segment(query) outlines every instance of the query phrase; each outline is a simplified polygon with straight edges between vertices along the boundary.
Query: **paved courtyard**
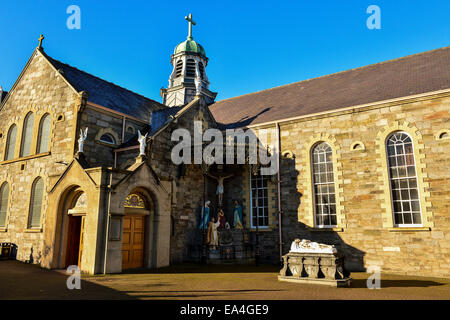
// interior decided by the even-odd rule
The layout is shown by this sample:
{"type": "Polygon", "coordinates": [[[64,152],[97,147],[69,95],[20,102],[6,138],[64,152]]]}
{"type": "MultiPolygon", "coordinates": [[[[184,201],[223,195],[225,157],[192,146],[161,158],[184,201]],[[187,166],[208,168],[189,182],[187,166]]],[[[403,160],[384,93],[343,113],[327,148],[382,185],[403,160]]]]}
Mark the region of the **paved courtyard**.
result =
{"type": "Polygon", "coordinates": [[[80,290],[68,290],[66,286],[67,276],[64,271],[54,271],[43,269],[35,265],[30,265],[14,261],[0,261],[0,299],[199,299],[203,300],[212,299],[260,300],[269,299],[396,299],[450,299],[450,279],[411,277],[382,274],[380,290],[370,290],[366,288],[366,280],[369,275],[365,273],[352,273],[353,280],[350,288],[335,288],[323,286],[278,282],[277,277],[278,267],[270,266],[225,266],[211,265],[203,266],[188,264],[177,265],[152,271],[144,270],[115,275],[83,276],[80,290]]]}

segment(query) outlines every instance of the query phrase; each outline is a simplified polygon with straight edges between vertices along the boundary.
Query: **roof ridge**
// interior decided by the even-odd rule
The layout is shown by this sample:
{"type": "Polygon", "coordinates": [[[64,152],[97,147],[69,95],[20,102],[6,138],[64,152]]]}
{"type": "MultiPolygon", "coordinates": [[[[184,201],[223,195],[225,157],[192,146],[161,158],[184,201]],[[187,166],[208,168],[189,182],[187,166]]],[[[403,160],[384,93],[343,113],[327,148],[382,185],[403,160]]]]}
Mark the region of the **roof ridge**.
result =
{"type": "Polygon", "coordinates": [[[215,102],[213,105],[217,104],[231,100],[265,92],[281,88],[300,84],[306,82],[314,80],[333,76],[338,74],[342,74],[348,72],[371,67],[404,59],[425,54],[428,54],[436,51],[448,49],[450,48],[450,45],[445,47],[437,48],[432,50],[426,51],[405,56],[383,61],[363,66],[345,70],[337,72],[303,80],[274,87],[257,91],[225,99],[215,102]]]}
{"type": "Polygon", "coordinates": [[[92,77],[100,80],[114,86],[124,90],[148,100],[158,103],[158,104],[163,106],[164,105],[160,103],[155,100],[152,99],[135,92],[131,90],[121,86],[109,81],[99,77],[91,73],[85,71],[56,59],[53,58],[46,54],[48,58],[61,64],[69,67],[85,74],[92,77]]]}

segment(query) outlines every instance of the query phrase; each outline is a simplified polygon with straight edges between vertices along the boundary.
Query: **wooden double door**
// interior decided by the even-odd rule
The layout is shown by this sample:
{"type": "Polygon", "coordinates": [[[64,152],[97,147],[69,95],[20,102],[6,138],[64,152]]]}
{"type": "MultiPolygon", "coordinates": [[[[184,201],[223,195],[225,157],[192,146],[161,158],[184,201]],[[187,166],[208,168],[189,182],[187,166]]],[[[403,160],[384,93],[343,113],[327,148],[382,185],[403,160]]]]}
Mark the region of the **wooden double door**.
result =
{"type": "Polygon", "coordinates": [[[122,269],[139,268],[144,266],[145,233],[146,219],[146,215],[125,215],[123,219],[122,249],[122,269]]]}

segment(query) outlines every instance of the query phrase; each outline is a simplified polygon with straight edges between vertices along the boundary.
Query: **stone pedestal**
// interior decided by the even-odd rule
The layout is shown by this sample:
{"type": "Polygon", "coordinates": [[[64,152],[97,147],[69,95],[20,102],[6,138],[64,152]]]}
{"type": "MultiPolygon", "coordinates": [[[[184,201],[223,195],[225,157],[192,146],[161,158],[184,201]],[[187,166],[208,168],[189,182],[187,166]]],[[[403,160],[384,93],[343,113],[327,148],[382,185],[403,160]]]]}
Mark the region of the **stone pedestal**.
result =
{"type": "MultiPolygon", "coordinates": [[[[229,230],[223,229],[218,231],[219,240],[219,244],[214,251],[208,246],[207,251],[208,259],[208,263],[242,264],[251,263],[254,259],[254,245],[251,240],[250,233],[248,230],[231,229],[229,230]]],[[[193,245],[189,246],[189,260],[194,261],[200,258],[202,238],[200,231],[196,236],[193,242],[193,245]]]]}
{"type": "Polygon", "coordinates": [[[302,283],[307,283],[327,285],[339,287],[345,287],[350,285],[351,278],[349,272],[344,267],[344,256],[339,253],[303,253],[291,252],[283,256],[284,265],[278,277],[279,281],[284,281],[302,283]]]}

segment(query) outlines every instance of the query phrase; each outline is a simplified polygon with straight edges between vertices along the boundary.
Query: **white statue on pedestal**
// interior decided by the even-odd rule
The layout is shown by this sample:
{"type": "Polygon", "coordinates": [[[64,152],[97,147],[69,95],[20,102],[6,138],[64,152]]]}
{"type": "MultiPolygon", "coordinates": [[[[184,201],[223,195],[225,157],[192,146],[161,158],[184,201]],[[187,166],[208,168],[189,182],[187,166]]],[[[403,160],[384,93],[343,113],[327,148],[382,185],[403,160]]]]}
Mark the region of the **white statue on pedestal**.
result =
{"type": "Polygon", "coordinates": [[[147,146],[146,139],[148,134],[147,132],[145,136],[142,136],[142,135],[138,129],[138,140],[140,144],[140,151],[139,156],[145,156],[145,152],[146,144],[147,146]]]}
{"type": "Polygon", "coordinates": [[[337,251],[334,245],[329,245],[321,244],[316,242],[312,242],[309,240],[304,239],[300,240],[301,239],[295,239],[292,243],[291,245],[290,252],[305,253],[336,253],[337,251]]]}
{"type": "Polygon", "coordinates": [[[84,134],[82,129],[80,129],[80,136],[78,140],[78,146],[79,144],[78,153],[83,153],[84,147],[84,141],[87,139],[88,127],[86,127],[84,134]]]}

